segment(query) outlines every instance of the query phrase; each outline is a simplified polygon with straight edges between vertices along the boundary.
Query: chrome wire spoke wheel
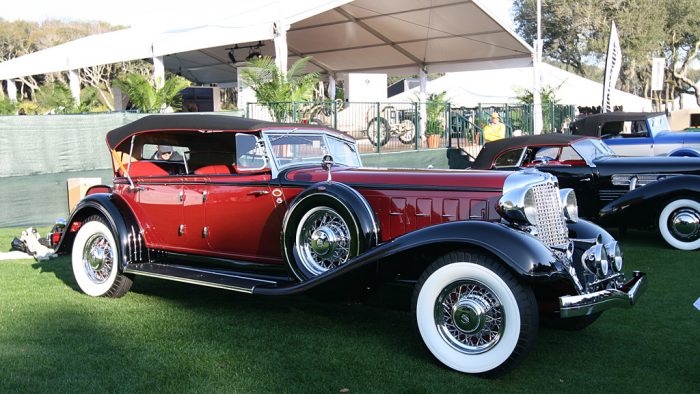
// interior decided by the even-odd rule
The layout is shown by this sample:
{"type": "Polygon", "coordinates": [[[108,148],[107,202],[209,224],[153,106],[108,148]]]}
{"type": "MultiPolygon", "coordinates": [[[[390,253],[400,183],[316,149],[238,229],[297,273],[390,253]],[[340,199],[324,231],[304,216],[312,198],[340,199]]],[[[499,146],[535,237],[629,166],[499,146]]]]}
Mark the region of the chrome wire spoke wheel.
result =
{"type": "Polygon", "coordinates": [[[457,350],[468,354],[478,354],[489,350],[498,343],[505,329],[505,314],[502,304],[494,292],[486,285],[474,280],[459,280],[445,287],[436,300],[435,307],[435,323],[443,339],[451,346],[457,350]]]}
{"type": "Polygon", "coordinates": [[[350,255],[350,243],[351,237],[349,228],[344,219],[333,209],[324,206],[314,208],[305,214],[302,218],[296,234],[296,243],[297,253],[303,267],[314,275],[318,275],[338,267],[347,262],[350,255]]]}
{"type": "Polygon", "coordinates": [[[83,263],[86,275],[94,284],[101,284],[106,282],[109,278],[113,268],[113,258],[114,252],[109,240],[105,238],[104,234],[96,233],[89,237],[85,243],[83,249],[83,263]]]}

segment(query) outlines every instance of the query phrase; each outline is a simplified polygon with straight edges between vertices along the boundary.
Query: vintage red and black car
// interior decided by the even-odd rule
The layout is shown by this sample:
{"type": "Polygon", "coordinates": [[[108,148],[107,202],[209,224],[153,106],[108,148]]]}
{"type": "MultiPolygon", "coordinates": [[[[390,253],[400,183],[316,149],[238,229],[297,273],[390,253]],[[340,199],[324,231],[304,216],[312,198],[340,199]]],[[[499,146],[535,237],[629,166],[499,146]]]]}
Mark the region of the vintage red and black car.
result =
{"type": "Polygon", "coordinates": [[[485,144],[472,166],[476,169],[517,170],[525,168],[533,168],[556,175],[561,187],[573,188],[579,200],[578,216],[599,222],[605,226],[649,228],[657,229],[662,238],[672,247],[683,250],[695,250],[700,248],[700,157],[618,157],[606,144],[596,138],[573,135],[544,134],[505,139],[485,144]]]}
{"type": "Polygon", "coordinates": [[[308,292],[346,291],[392,281],[412,287],[416,325],[428,350],[443,364],[465,373],[494,374],[507,370],[524,357],[535,340],[540,314],[570,328],[581,328],[593,322],[606,308],[632,306],[645,288],[645,274],[637,272],[625,277],[621,250],[612,236],[595,224],[576,218],[576,198],[571,190],[560,190],[555,176],[534,170],[524,172],[401,170],[363,168],[354,140],[345,134],[319,126],[269,123],[220,115],[151,115],[107,133],[107,144],[114,159],[114,185],[93,187],[69,219],[58,246],[62,253],[71,253],[75,278],[82,291],[92,296],[120,297],[128,291],[135,276],[148,276],[261,295],[284,295],[308,292]]]}

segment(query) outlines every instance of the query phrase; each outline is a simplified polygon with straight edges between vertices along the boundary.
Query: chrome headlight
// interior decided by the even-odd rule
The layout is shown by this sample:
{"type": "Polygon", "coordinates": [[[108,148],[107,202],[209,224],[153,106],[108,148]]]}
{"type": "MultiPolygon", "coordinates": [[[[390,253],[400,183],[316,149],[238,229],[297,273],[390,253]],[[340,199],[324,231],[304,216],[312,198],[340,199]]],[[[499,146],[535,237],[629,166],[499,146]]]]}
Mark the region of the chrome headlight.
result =
{"type": "Polygon", "coordinates": [[[508,193],[504,194],[499,201],[497,211],[505,218],[518,222],[524,222],[533,225],[537,225],[538,214],[535,202],[534,192],[532,188],[528,188],[524,189],[518,189],[512,190],[508,193]]]}
{"type": "Polygon", "coordinates": [[[559,190],[560,195],[560,199],[562,207],[563,212],[566,219],[571,222],[577,222],[579,218],[578,213],[578,208],[577,199],[574,190],[569,188],[559,190]]]}
{"type": "Polygon", "coordinates": [[[605,245],[605,249],[607,253],[608,260],[612,268],[616,272],[621,272],[623,267],[623,255],[618,243],[614,241],[605,245]]]}

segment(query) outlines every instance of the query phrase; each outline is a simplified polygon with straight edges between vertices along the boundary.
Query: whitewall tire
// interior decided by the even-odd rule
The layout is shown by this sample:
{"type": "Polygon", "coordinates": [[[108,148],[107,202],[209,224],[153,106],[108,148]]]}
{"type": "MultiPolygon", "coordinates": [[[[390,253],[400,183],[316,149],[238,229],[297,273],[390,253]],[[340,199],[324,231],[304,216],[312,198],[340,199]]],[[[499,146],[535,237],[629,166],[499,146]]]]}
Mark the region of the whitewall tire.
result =
{"type": "Polygon", "coordinates": [[[72,250],[72,265],[74,276],[78,285],[83,292],[91,296],[121,297],[128,291],[132,283],[131,278],[119,272],[119,264],[120,260],[114,236],[109,228],[100,216],[91,216],[82,225],[75,237],[72,250]]]}
{"type": "Polygon", "coordinates": [[[700,248],[700,203],[692,199],[677,199],[669,202],[660,213],[658,221],[658,225],[659,231],[663,239],[672,247],[683,250],[694,250],[700,248]]]}
{"type": "Polygon", "coordinates": [[[414,311],[418,330],[427,348],[440,362],[453,369],[464,373],[496,375],[511,368],[526,355],[532,345],[538,329],[538,312],[535,298],[530,288],[521,284],[503,264],[484,254],[464,251],[450,253],[434,262],[423,274],[417,283],[414,295],[414,311]]]}

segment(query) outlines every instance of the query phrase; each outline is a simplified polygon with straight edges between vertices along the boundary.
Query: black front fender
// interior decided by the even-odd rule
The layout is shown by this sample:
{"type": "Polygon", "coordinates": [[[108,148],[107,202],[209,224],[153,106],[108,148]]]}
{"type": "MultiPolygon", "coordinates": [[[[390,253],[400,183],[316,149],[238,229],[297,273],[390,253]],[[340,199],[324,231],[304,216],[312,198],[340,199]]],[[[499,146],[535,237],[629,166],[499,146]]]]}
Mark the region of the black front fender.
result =
{"type": "Polygon", "coordinates": [[[129,256],[129,250],[133,252],[137,245],[129,237],[139,233],[140,229],[137,221],[129,208],[123,200],[114,194],[102,193],[95,193],[87,196],[80,201],[76,207],[67,223],[66,230],[56,249],[59,253],[64,254],[70,253],[72,246],[72,242],[76,233],[70,231],[74,222],[82,222],[90,216],[98,214],[105,218],[108,225],[112,231],[116,241],[121,264],[123,268],[127,262],[131,260],[131,256],[129,256]],[[133,245],[130,249],[130,241],[133,245]]]}
{"type": "Polygon", "coordinates": [[[559,279],[567,277],[563,264],[552,251],[533,236],[513,229],[499,223],[476,221],[456,221],[428,227],[406,234],[372,249],[354,258],[339,268],[293,286],[282,288],[264,287],[256,287],[253,292],[259,294],[275,295],[300,293],[331,281],[357,269],[404,252],[426,246],[444,244],[448,243],[462,245],[466,248],[477,246],[488,251],[501,260],[520,276],[532,279],[541,278],[559,279]]]}
{"type": "Polygon", "coordinates": [[[682,175],[678,176],[672,176],[652,183],[629,192],[604,206],[599,212],[601,220],[605,223],[618,219],[622,215],[627,213],[636,215],[648,216],[652,223],[656,218],[648,212],[656,212],[660,204],[673,197],[686,195],[695,196],[700,196],[700,176],[694,175],[682,175]]]}

